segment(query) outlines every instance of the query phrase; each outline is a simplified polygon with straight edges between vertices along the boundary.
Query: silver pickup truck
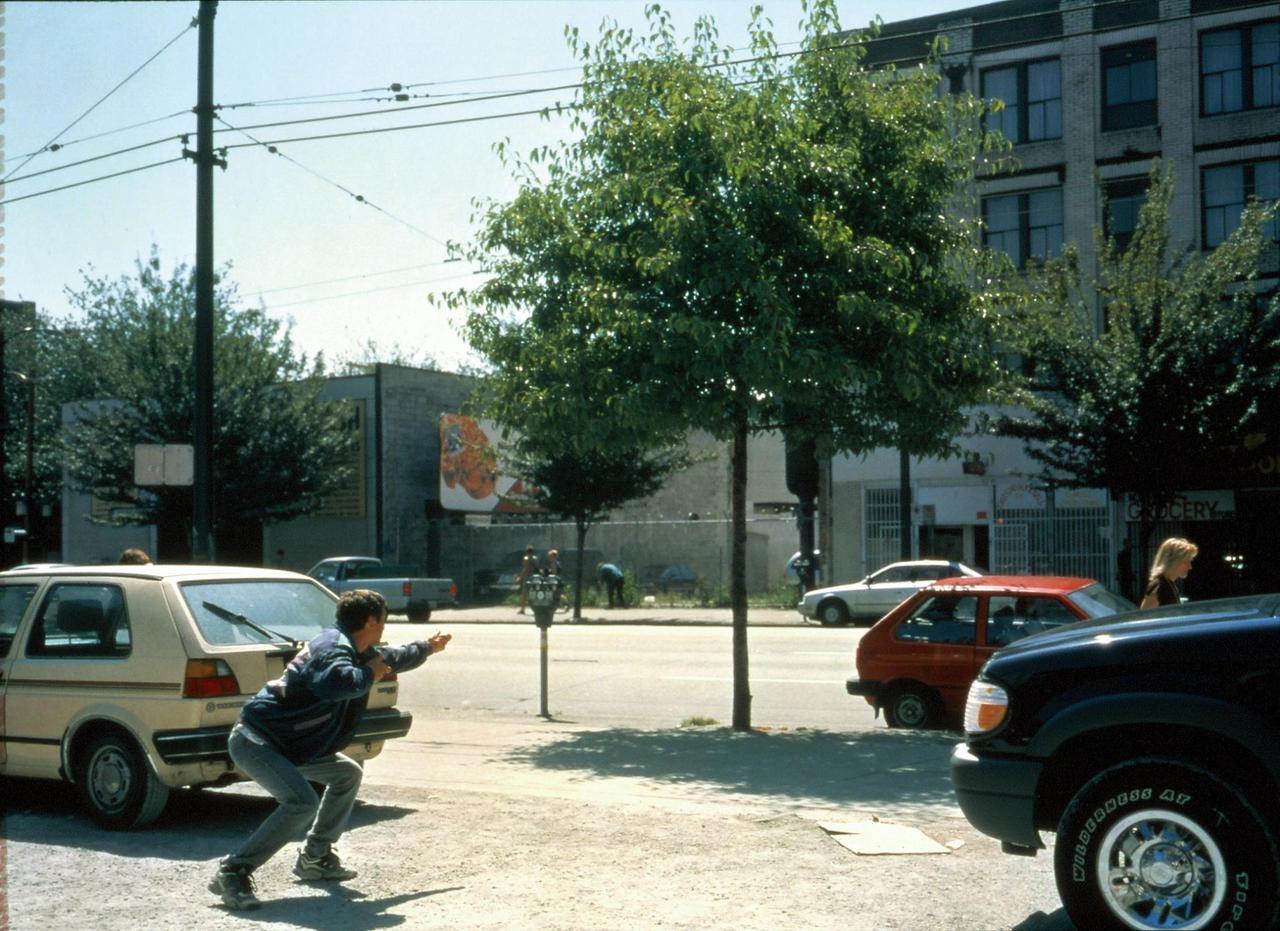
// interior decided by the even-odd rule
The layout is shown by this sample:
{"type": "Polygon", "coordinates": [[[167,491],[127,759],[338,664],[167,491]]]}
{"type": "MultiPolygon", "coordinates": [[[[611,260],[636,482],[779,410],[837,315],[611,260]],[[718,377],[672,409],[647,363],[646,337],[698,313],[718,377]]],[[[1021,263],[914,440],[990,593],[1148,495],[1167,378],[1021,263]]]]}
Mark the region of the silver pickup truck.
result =
{"type": "Polygon", "coordinates": [[[450,579],[434,579],[414,577],[412,567],[386,566],[378,557],[346,556],[325,559],[313,566],[307,574],[337,593],[356,588],[370,589],[379,593],[386,599],[389,613],[407,615],[409,621],[424,623],[430,619],[433,609],[457,605],[457,585],[450,579]]]}

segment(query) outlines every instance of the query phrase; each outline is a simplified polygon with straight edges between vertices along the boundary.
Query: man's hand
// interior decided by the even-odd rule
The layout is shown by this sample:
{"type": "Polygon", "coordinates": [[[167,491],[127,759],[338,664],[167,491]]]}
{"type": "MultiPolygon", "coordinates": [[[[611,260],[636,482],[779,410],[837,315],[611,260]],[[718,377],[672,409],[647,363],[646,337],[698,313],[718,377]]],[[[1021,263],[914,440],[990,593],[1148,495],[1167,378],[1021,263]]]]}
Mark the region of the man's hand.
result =
{"type": "Polygon", "coordinates": [[[443,634],[438,632],[427,641],[431,648],[432,655],[443,651],[452,638],[452,634],[443,634]]]}
{"type": "Polygon", "coordinates": [[[394,677],[394,671],[383,660],[380,656],[376,656],[367,663],[367,667],[374,673],[375,682],[381,681],[389,677],[394,677]]]}

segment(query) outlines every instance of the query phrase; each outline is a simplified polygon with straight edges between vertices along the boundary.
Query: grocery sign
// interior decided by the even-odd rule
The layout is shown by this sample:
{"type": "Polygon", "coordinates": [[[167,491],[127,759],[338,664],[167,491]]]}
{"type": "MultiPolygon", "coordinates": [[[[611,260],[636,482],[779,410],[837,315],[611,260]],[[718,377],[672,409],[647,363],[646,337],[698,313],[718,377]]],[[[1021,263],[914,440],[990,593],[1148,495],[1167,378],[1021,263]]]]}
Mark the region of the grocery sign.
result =
{"type": "MultiPolygon", "coordinates": [[[[1230,520],[1235,518],[1234,492],[1228,490],[1213,491],[1192,491],[1180,493],[1157,511],[1154,521],[1207,521],[1230,520]]],[[[1138,497],[1128,495],[1125,504],[1126,521],[1137,522],[1141,519],[1141,506],[1138,497]]]]}

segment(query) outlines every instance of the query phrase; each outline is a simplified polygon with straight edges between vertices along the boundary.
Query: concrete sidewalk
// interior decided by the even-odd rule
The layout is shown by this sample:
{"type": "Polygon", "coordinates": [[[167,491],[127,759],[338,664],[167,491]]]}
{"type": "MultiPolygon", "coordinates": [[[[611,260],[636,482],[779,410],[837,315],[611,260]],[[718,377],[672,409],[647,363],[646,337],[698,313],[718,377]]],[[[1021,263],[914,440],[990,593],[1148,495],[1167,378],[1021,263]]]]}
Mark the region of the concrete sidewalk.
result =
{"type": "MultiPolygon", "coordinates": [[[[600,625],[651,625],[732,626],[732,609],[676,606],[641,605],[627,608],[587,607],[582,608],[582,623],[600,625]]],[[[438,609],[428,623],[439,625],[483,623],[533,624],[532,613],[519,614],[515,605],[491,605],[438,609]]],[[[805,626],[810,623],[793,608],[750,608],[748,614],[748,626],[805,626]]],[[[555,624],[570,623],[571,612],[556,613],[555,624]]],[[[392,622],[405,622],[404,615],[392,615],[392,622]]]]}

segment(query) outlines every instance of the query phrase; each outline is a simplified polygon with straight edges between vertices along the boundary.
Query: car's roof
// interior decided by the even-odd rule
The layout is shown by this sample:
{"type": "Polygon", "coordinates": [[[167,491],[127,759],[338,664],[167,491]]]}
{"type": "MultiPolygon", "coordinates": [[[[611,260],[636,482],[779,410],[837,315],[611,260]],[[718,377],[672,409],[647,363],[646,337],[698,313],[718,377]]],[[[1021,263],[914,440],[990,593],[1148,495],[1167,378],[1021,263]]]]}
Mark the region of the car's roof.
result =
{"type": "Polygon", "coordinates": [[[285,570],[235,566],[188,564],[155,564],[137,565],[102,564],[80,566],[17,568],[0,574],[0,578],[42,577],[71,578],[108,576],[152,579],[193,578],[226,579],[236,578],[265,579],[298,579],[306,577],[298,573],[285,570]]]}
{"type": "Polygon", "coordinates": [[[943,579],[929,585],[926,590],[949,589],[956,590],[960,589],[986,593],[1006,591],[1012,592],[1038,594],[1052,594],[1073,592],[1097,583],[1094,579],[1074,577],[1040,576],[1011,576],[978,576],[974,577],[962,576],[943,579]]]}

